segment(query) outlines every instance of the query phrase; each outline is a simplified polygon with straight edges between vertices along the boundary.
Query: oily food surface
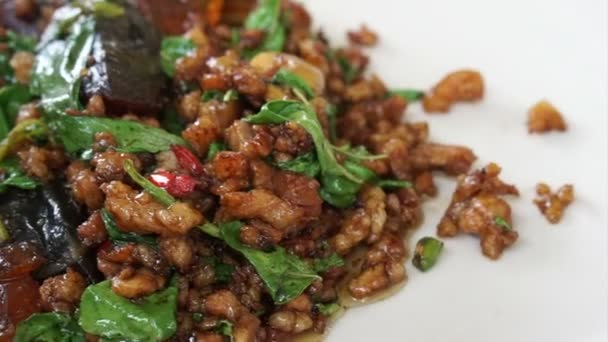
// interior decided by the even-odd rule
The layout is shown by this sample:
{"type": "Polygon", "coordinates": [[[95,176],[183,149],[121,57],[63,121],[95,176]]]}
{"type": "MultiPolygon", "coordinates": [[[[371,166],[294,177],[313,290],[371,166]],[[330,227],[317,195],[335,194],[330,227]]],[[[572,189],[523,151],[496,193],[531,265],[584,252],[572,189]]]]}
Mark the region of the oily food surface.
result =
{"type": "MultiPolygon", "coordinates": [[[[13,335],[18,341],[58,339],[84,341],[85,335],[127,340],[284,341],[303,333],[324,334],[331,319],[345,304],[341,294],[362,302],[404,282],[407,277],[405,236],[422,221],[422,201],[437,194],[433,173],[457,176],[457,189],[436,233],[443,238],[463,232],[479,236],[483,254],[495,260],[519,238],[512,226],[511,209],[502,196],[519,194],[516,188],[497,178],[501,170],[495,163],[471,172],[476,156],[469,147],[431,142],[427,123],[403,120],[409,103],[420,100],[427,112],[446,112],[454,103],[479,101],[485,92],[481,73],[464,69],[447,75],[428,93],[411,89],[389,89],[378,76],[366,72],[369,59],[360,47],[375,45],[380,38],[366,25],[347,34],[352,45],[336,48],[312,28],[312,19],[301,3],[286,1],[186,1],[170,6],[159,0],[139,0],[136,7],[119,2],[91,1],[60,7],[19,0],[4,16],[0,39],[0,135],[0,192],[13,212],[39,212],[49,217],[47,225],[0,210],[0,291],[8,309],[0,315],[0,339],[13,335]],[[46,27],[37,46],[26,34],[46,27]]],[[[539,188],[538,208],[551,220],[558,220],[573,196],[571,188],[554,193],[539,188]]],[[[443,243],[429,237],[415,248],[414,265],[426,271],[436,263],[443,243]]],[[[542,115],[553,129],[562,129],[551,115],[542,115]]],[[[530,122],[538,122],[537,114],[530,113],[530,122]]],[[[535,111],[547,112],[545,104],[535,111]]]]}

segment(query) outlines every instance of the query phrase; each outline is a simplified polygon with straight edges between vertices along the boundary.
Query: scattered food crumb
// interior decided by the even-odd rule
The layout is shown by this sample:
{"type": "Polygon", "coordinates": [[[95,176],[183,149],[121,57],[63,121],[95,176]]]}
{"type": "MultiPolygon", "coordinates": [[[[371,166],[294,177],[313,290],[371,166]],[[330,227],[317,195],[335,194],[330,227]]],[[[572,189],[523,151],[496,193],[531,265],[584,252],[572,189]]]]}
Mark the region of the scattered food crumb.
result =
{"type": "Polygon", "coordinates": [[[499,196],[504,195],[519,195],[517,187],[505,183],[497,177],[502,169],[495,163],[491,163],[484,168],[459,177],[457,187],[454,193],[449,207],[437,227],[439,237],[452,237],[461,232],[474,234],[479,236],[483,254],[492,259],[499,259],[504,249],[513,244],[518,239],[518,233],[512,228],[511,209],[508,203],[499,196]]]}
{"type": "Polygon", "coordinates": [[[538,183],[536,187],[537,196],[534,200],[534,202],[542,213],[550,223],[554,224],[558,223],[561,219],[565,210],[574,199],[574,189],[573,185],[569,184],[564,185],[558,189],[556,193],[552,193],[550,187],[544,183],[538,183]]]}
{"type": "Polygon", "coordinates": [[[348,34],[349,41],[355,44],[366,46],[372,46],[377,44],[378,40],[378,36],[375,32],[371,30],[365,25],[361,25],[361,27],[356,31],[349,31],[348,34]]]}
{"type": "Polygon", "coordinates": [[[550,131],[567,131],[567,126],[562,115],[552,104],[545,100],[542,100],[533,106],[528,113],[528,129],[529,133],[544,133],[550,131]]]}
{"type": "Polygon", "coordinates": [[[484,91],[484,84],[482,76],[478,71],[470,70],[460,70],[451,73],[444,77],[433,89],[431,93],[424,97],[423,102],[424,110],[428,113],[444,113],[448,111],[453,103],[458,102],[471,102],[479,100],[483,97],[484,91]]]}

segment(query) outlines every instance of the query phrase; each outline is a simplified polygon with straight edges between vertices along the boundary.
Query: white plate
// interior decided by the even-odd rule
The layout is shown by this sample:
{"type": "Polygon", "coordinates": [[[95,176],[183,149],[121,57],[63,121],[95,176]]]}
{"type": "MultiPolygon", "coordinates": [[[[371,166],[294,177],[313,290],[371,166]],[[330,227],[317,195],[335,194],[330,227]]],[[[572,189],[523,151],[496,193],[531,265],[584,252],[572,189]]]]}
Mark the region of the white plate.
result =
{"type": "MultiPolygon", "coordinates": [[[[483,101],[475,105],[457,105],[449,115],[425,115],[417,104],[408,108],[408,120],[429,120],[433,140],[470,146],[478,156],[477,167],[496,160],[503,168],[503,178],[519,187],[522,197],[510,199],[514,213],[514,225],[521,235],[514,247],[506,251],[499,261],[491,261],[481,255],[477,238],[465,236],[445,240],[445,249],[439,264],[427,274],[420,273],[407,262],[409,281],[399,293],[382,302],[348,311],[329,334],[328,341],[496,341],[604,342],[608,340],[607,293],[607,104],[607,1],[599,0],[422,1],[404,0],[306,0],[305,5],[312,11],[316,27],[321,27],[335,44],[345,43],[344,32],[365,22],[381,35],[381,45],[369,51],[372,57],[371,71],[378,73],[390,87],[429,88],[447,72],[464,67],[476,68],[484,74],[487,92],[483,101]],[[544,180],[554,187],[573,182],[577,198],[559,225],[549,225],[532,203],[535,184],[544,180]],[[528,135],[525,124],[527,108],[546,97],[564,113],[570,128],[565,134],[528,135]]],[[[453,179],[440,179],[440,197],[424,204],[426,219],[410,244],[411,248],[419,237],[433,235],[439,218],[446,206],[454,186],[453,179]]]]}

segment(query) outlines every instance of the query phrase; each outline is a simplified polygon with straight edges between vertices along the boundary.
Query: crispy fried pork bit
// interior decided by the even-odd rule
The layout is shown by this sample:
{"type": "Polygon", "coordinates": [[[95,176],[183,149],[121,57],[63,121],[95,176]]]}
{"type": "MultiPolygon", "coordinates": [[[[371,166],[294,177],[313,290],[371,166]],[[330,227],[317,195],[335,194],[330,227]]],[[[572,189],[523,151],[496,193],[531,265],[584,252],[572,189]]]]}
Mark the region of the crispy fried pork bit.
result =
{"type": "Polygon", "coordinates": [[[82,293],[87,285],[85,278],[79,273],[69,268],[68,268],[65,274],[45,279],[39,290],[41,297],[43,306],[46,310],[68,312],[73,312],[80,300],[82,293]]]}
{"type": "Polygon", "coordinates": [[[358,30],[348,31],[348,37],[351,43],[366,46],[371,46],[376,45],[379,39],[377,34],[373,31],[369,29],[366,25],[362,24],[358,30]]]}
{"type": "Polygon", "coordinates": [[[528,112],[528,133],[538,133],[540,134],[551,131],[560,131],[562,132],[567,130],[567,125],[563,118],[561,113],[550,103],[547,101],[543,100],[534,105],[528,112]]]}
{"type": "Polygon", "coordinates": [[[519,195],[518,191],[515,186],[504,183],[498,176],[501,170],[498,165],[491,163],[484,168],[459,177],[457,187],[452,197],[451,203],[437,227],[439,237],[452,237],[461,232],[470,233],[479,236],[483,254],[492,259],[498,259],[505,248],[513,244],[518,239],[518,233],[514,231],[512,226],[511,209],[508,203],[498,196],[505,195],[519,195]]]}
{"type": "Polygon", "coordinates": [[[554,224],[559,223],[565,210],[574,200],[574,187],[570,184],[564,185],[557,190],[557,192],[553,193],[548,185],[544,183],[539,183],[536,187],[537,196],[534,200],[534,202],[542,213],[550,223],[554,224]]]}
{"type": "Polygon", "coordinates": [[[452,104],[456,102],[471,102],[480,100],[483,96],[484,92],[484,84],[482,76],[478,71],[470,70],[461,70],[450,73],[445,77],[433,88],[431,92],[424,97],[423,102],[424,110],[428,113],[443,113],[448,112],[452,104]]]}
{"type": "Polygon", "coordinates": [[[119,228],[124,231],[140,234],[157,234],[168,237],[186,234],[191,228],[203,222],[204,219],[201,213],[194,208],[189,203],[178,202],[172,205],[168,208],[154,200],[150,194],[144,191],[139,192],[130,187],[130,186],[118,181],[114,181],[103,185],[102,189],[106,195],[105,207],[112,215],[115,219],[119,228]]]}

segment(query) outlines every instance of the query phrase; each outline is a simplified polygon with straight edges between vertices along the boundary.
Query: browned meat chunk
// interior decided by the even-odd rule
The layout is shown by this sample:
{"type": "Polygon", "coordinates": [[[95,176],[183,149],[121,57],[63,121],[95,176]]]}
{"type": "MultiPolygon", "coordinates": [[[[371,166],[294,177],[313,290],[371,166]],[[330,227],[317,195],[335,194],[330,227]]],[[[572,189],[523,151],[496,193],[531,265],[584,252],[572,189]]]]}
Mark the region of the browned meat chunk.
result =
{"type": "Polygon", "coordinates": [[[460,231],[480,236],[482,250],[485,255],[493,260],[499,258],[505,248],[513,244],[518,239],[518,233],[512,229],[511,209],[507,202],[502,199],[499,195],[518,195],[517,189],[513,186],[502,182],[498,177],[501,170],[498,165],[492,163],[482,169],[475,171],[465,176],[460,176],[457,187],[452,197],[451,203],[438,226],[438,235],[444,237],[453,237],[460,231]]]}
{"type": "Polygon", "coordinates": [[[229,127],[224,131],[225,139],[231,150],[241,152],[250,159],[267,157],[271,153],[273,145],[273,138],[269,131],[267,126],[253,126],[241,120],[237,120],[229,127]]]}
{"type": "Polygon", "coordinates": [[[13,68],[16,80],[20,83],[25,84],[29,84],[31,70],[34,63],[34,56],[32,53],[23,51],[17,51],[12,57],[10,61],[10,66],[13,68]]]}
{"type": "Polygon", "coordinates": [[[78,160],[71,163],[66,172],[67,178],[71,186],[72,194],[75,200],[80,203],[85,204],[90,209],[95,210],[103,207],[104,195],[100,188],[100,185],[95,174],[84,162],[78,160]]]}
{"type": "Polygon", "coordinates": [[[233,337],[235,342],[254,342],[256,339],[256,334],[260,325],[259,319],[248,311],[239,301],[233,293],[227,290],[220,290],[208,296],[205,302],[205,311],[212,315],[227,319],[235,323],[235,327],[233,337]]]}
{"type": "Polygon", "coordinates": [[[90,217],[77,228],[78,235],[81,240],[85,246],[91,246],[99,244],[105,241],[108,236],[107,231],[101,217],[100,212],[97,210],[92,213],[90,217]]]}
{"type": "Polygon", "coordinates": [[[375,32],[371,30],[365,25],[361,25],[359,29],[355,31],[349,31],[348,36],[349,40],[353,43],[365,46],[372,46],[377,44],[378,40],[378,36],[375,32]]]}
{"type": "Polygon", "coordinates": [[[174,204],[168,208],[157,202],[146,192],[138,192],[127,185],[118,181],[114,181],[104,185],[102,189],[106,195],[105,208],[112,214],[120,230],[142,234],[158,234],[162,236],[169,236],[184,235],[193,227],[203,222],[203,216],[189,204],[180,202],[174,204]]]}
{"type": "Polygon", "coordinates": [[[92,160],[91,163],[95,169],[95,174],[100,182],[109,182],[115,180],[119,181],[123,179],[126,174],[124,170],[124,162],[129,159],[132,160],[137,170],[141,170],[141,162],[134,154],[117,152],[115,151],[105,151],[107,152],[97,153],[92,160]]]}
{"type": "Polygon", "coordinates": [[[424,194],[433,197],[437,195],[437,189],[434,183],[433,176],[432,172],[428,171],[425,171],[416,176],[414,183],[414,187],[419,194],[424,194]]]}
{"type": "Polygon", "coordinates": [[[540,101],[531,108],[528,113],[528,129],[529,133],[544,133],[550,131],[567,131],[567,126],[561,114],[552,104],[547,101],[540,101]]]}
{"type": "Polygon", "coordinates": [[[56,178],[56,172],[60,171],[66,164],[66,158],[62,150],[54,149],[50,149],[42,147],[30,146],[30,147],[17,153],[18,156],[21,162],[21,166],[24,168],[28,175],[36,177],[43,181],[47,181],[56,178]]]}
{"type": "Polygon", "coordinates": [[[234,192],[228,193],[222,196],[220,201],[222,213],[226,217],[237,219],[260,219],[286,232],[292,231],[304,221],[304,209],[292,205],[278,197],[270,191],[255,189],[248,192],[234,192]]]}
{"type": "Polygon", "coordinates": [[[542,213],[550,223],[555,224],[560,221],[566,208],[574,201],[574,188],[571,184],[567,184],[559,188],[556,193],[552,193],[550,187],[544,183],[538,183],[536,189],[537,196],[534,200],[534,202],[542,213]]]}
{"type": "Polygon", "coordinates": [[[161,238],[159,242],[159,246],[162,254],[169,263],[181,271],[179,272],[185,273],[188,271],[194,260],[194,253],[192,244],[188,238],[184,236],[177,237],[161,238]]]}
{"type": "Polygon", "coordinates": [[[450,73],[445,77],[433,88],[432,93],[427,95],[423,100],[423,106],[426,112],[430,113],[441,112],[447,112],[453,103],[458,102],[471,102],[479,100],[483,97],[484,91],[484,84],[482,76],[479,72],[472,70],[460,70],[450,73]]]}
{"type": "Polygon", "coordinates": [[[460,146],[444,145],[432,143],[424,143],[418,145],[410,151],[410,162],[413,168],[420,170],[438,170],[443,171],[451,175],[458,175],[467,172],[470,168],[476,157],[470,149],[460,146]]]}
{"type": "Polygon", "coordinates": [[[78,304],[83,291],[87,285],[83,276],[70,268],[68,268],[65,274],[45,279],[40,288],[40,293],[43,305],[48,310],[55,311],[72,312],[78,304]]]}
{"type": "Polygon", "coordinates": [[[212,187],[212,193],[220,195],[230,192],[244,190],[249,186],[249,163],[245,155],[239,152],[223,151],[215,156],[211,163],[211,167],[212,175],[220,182],[212,187]]]}
{"type": "Polygon", "coordinates": [[[237,101],[231,101],[227,103],[212,100],[199,105],[198,119],[187,127],[182,133],[183,138],[192,146],[199,155],[204,155],[207,151],[210,143],[219,139],[226,128],[230,126],[237,116],[240,111],[239,105],[237,101]]]}

